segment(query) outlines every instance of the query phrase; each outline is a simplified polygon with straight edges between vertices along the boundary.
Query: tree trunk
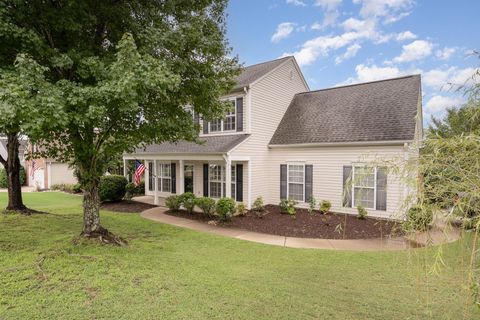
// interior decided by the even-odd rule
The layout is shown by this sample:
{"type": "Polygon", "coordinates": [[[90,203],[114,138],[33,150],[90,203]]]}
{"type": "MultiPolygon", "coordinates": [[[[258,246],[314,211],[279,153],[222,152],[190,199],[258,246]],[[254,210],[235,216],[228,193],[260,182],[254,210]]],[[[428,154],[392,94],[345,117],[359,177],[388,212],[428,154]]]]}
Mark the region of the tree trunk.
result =
{"type": "Polygon", "coordinates": [[[18,137],[17,133],[7,133],[7,148],[8,156],[5,168],[7,176],[8,192],[8,201],[7,210],[24,211],[27,209],[23,202],[21,189],[20,174],[20,166],[21,168],[19,157],[19,144],[18,137]]]}

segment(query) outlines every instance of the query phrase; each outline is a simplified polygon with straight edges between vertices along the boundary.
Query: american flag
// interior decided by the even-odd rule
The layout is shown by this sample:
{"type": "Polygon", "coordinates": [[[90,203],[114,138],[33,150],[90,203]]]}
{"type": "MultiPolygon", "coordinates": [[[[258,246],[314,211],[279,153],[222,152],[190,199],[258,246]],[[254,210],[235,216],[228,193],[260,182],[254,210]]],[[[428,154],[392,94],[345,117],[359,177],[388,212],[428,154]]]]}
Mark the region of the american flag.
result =
{"type": "Polygon", "coordinates": [[[139,185],[143,174],[144,173],[146,168],[144,164],[137,160],[136,161],[136,169],[134,175],[134,183],[135,185],[139,185]]]}
{"type": "Polygon", "coordinates": [[[34,175],[34,173],[37,168],[36,169],[36,164],[35,160],[32,160],[31,165],[30,175],[33,179],[34,175]]]}

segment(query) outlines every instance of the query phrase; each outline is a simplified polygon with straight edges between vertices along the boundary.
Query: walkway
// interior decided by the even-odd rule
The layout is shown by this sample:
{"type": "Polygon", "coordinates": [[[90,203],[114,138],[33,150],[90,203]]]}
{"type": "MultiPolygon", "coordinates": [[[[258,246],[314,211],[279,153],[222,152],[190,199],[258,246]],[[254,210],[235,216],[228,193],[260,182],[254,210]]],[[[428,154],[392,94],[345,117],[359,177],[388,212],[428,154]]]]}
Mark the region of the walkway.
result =
{"type": "Polygon", "coordinates": [[[350,240],[322,239],[301,238],[289,237],[258,233],[244,230],[225,228],[179,217],[168,215],[163,213],[169,209],[163,207],[156,207],[145,211],[141,213],[141,217],[154,221],[203,232],[218,235],[265,244],[296,248],[325,249],[359,251],[388,251],[403,250],[408,248],[421,247],[427,245],[436,245],[456,241],[459,237],[459,233],[455,231],[446,232],[440,231],[431,231],[428,235],[424,233],[420,234],[413,239],[407,239],[404,237],[400,237],[388,239],[372,239],[350,240]]]}

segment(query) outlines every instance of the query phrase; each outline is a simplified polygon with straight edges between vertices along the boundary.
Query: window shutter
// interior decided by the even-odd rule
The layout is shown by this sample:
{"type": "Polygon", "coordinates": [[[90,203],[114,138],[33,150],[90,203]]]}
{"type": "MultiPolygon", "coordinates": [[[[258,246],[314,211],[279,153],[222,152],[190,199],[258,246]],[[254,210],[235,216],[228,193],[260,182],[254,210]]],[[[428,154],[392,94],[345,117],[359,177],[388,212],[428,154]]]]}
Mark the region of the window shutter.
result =
{"type": "Polygon", "coordinates": [[[238,97],[236,100],[236,131],[239,132],[243,131],[243,97],[238,97]]]}
{"type": "Polygon", "coordinates": [[[203,121],[203,132],[204,134],[208,134],[208,121],[204,120],[203,121]]]}
{"type": "Polygon", "coordinates": [[[176,192],[176,165],[175,163],[171,163],[171,193],[175,194],[176,192]]]}
{"type": "Polygon", "coordinates": [[[305,199],[303,199],[307,202],[312,195],[313,185],[313,165],[305,165],[305,199]]]}
{"type": "Polygon", "coordinates": [[[343,206],[346,207],[352,207],[352,176],[351,178],[352,172],[352,166],[343,166],[343,206]]]}
{"type": "Polygon", "coordinates": [[[281,164],[280,167],[280,199],[287,199],[287,165],[285,164],[281,164]]]}
{"type": "Polygon", "coordinates": [[[196,112],[194,112],[194,123],[197,125],[201,124],[200,123],[200,118],[198,113],[196,112]]]}
{"type": "Polygon", "coordinates": [[[383,210],[383,211],[387,210],[387,168],[385,167],[378,167],[377,170],[377,178],[376,205],[376,210],[383,210]]]}
{"type": "Polygon", "coordinates": [[[203,193],[204,197],[208,197],[209,195],[209,182],[208,184],[209,176],[208,178],[209,172],[209,165],[207,164],[203,164],[203,193]]]}
{"type": "Polygon", "coordinates": [[[236,200],[240,202],[243,201],[243,164],[237,164],[236,167],[236,200]]]}

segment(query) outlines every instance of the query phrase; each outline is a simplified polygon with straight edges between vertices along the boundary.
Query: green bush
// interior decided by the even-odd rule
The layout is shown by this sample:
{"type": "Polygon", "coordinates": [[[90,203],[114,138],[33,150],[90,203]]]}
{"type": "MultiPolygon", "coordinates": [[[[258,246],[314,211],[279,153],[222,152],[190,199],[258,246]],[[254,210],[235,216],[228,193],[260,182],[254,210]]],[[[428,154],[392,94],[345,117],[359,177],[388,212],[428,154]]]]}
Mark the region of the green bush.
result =
{"type": "Polygon", "coordinates": [[[131,200],[134,195],[136,187],[134,183],[129,182],[129,183],[126,184],[125,189],[126,189],[125,198],[127,200],[131,200]]]}
{"type": "Polygon", "coordinates": [[[73,192],[77,194],[82,192],[82,188],[81,184],[77,183],[78,184],[74,184],[72,188],[73,192]]]}
{"type": "MultiPolygon", "coordinates": [[[[0,188],[7,188],[8,186],[8,181],[6,172],[4,168],[0,169],[0,188]]],[[[26,174],[25,170],[23,166],[21,166],[20,169],[20,183],[22,186],[25,185],[26,179],[26,174]]]]}
{"type": "Polygon", "coordinates": [[[207,197],[201,197],[196,199],[195,198],[195,203],[202,211],[206,216],[210,217],[214,216],[216,204],[215,200],[211,198],[207,197]]]}
{"type": "Polygon", "coordinates": [[[216,211],[220,218],[220,219],[225,221],[231,219],[235,212],[235,201],[231,198],[224,197],[224,198],[219,199],[216,205],[216,211]]]}
{"type": "Polygon", "coordinates": [[[298,202],[292,199],[282,199],[279,205],[280,207],[280,212],[282,213],[291,215],[295,215],[296,211],[296,210],[295,206],[299,203],[298,202]]]}
{"type": "Polygon", "coordinates": [[[415,205],[408,209],[407,218],[407,226],[414,230],[418,230],[423,231],[427,230],[429,225],[433,220],[433,213],[432,208],[428,205],[421,206],[415,205]]]}
{"type": "Polygon", "coordinates": [[[322,214],[329,212],[329,209],[330,211],[332,205],[330,201],[326,200],[322,200],[320,203],[320,205],[319,209],[322,214]]]}
{"type": "Polygon", "coordinates": [[[246,205],[243,203],[238,203],[236,207],[236,211],[235,215],[238,216],[245,216],[247,211],[246,205]]]}
{"type": "Polygon", "coordinates": [[[146,182],[142,181],[136,186],[135,187],[133,191],[133,195],[145,195],[145,183],[146,182]]]}
{"type": "Polygon", "coordinates": [[[308,199],[308,203],[309,207],[308,208],[308,212],[311,214],[313,214],[314,211],[316,206],[316,199],[312,196],[311,195],[308,199]]]}
{"type": "Polygon", "coordinates": [[[55,184],[51,186],[50,185],[50,190],[60,191],[73,194],[82,192],[80,184],[55,184]]]}
{"type": "Polygon", "coordinates": [[[358,207],[357,205],[357,213],[358,211],[357,217],[358,219],[362,219],[362,220],[366,218],[368,214],[368,212],[363,206],[359,205],[358,207]]]}
{"type": "Polygon", "coordinates": [[[192,214],[195,206],[195,198],[196,198],[194,194],[190,192],[186,192],[181,195],[181,202],[186,211],[192,214]]]}
{"type": "Polygon", "coordinates": [[[261,196],[257,198],[256,198],[253,204],[252,210],[258,218],[262,218],[265,216],[266,212],[264,202],[262,197],[261,196]]]}
{"type": "Polygon", "coordinates": [[[175,195],[171,195],[165,199],[165,204],[170,210],[174,211],[178,211],[180,208],[182,204],[181,200],[181,196],[175,195]]]}
{"type": "Polygon", "coordinates": [[[124,198],[126,191],[126,186],[128,182],[124,176],[118,175],[111,175],[107,176],[103,176],[100,181],[99,192],[100,199],[102,202],[107,201],[120,201],[124,198]]]}

